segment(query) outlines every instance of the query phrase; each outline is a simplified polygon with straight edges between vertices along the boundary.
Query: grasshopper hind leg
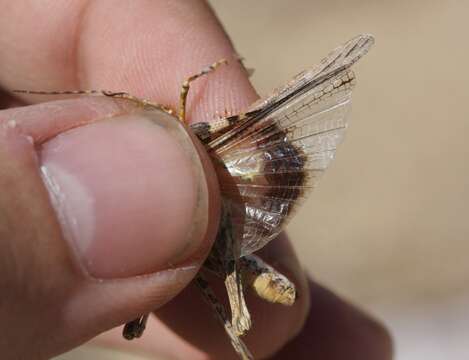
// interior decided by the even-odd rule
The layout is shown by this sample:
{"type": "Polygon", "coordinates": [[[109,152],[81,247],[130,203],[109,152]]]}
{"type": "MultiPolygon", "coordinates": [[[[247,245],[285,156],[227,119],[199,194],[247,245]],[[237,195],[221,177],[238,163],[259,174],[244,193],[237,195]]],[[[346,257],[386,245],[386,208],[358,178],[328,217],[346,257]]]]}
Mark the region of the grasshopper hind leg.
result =
{"type": "Polygon", "coordinates": [[[231,323],[238,336],[243,336],[251,329],[251,317],[245,301],[243,282],[240,270],[237,262],[233,262],[233,266],[230,272],[228,272],[225,278],[225,285],[229,300],[232,316],[231,323]]]}

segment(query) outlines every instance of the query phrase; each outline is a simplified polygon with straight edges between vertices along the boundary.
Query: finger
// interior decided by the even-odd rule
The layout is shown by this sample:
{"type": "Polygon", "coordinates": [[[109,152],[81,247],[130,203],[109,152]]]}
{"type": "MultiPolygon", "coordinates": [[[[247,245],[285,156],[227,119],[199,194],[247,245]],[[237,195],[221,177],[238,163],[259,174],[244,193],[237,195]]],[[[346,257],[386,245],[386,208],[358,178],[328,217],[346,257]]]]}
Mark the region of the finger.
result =
{"type": "MultiPolygon", "coordinates": [[[[256,96],[243,70],[236,59],[234,49],[211,10],[204,1],[191,0],[157,1],[137,0],[130,2],[102,2],[79,0],[71,2],[59,2],[49,0],[38,3],[34,1],[6,2],[0,22],[2,57],[0,71],[0,84],[6,89],[58,90],[63,89],[103,89],[115,91],[124,91],[176,107],[181,85],[184,79],[221,58],[227,58],[230,63],[210,75],[197,81],[189,94],[188,113],[191,118],[197,120],[211,120],[218,114],[237,112],[253,101],[256,96]]],[[[44,97],[23,97],[30,101],[46,101],[44,97]]]]}
{"type": "Polygon", "coordinates": [[[112,100],[100,98],[62,101],[0,111],[0,186],[3,190],[0,194],[0,292],[2,296],[0,315],[1,347],[6,358],[47,358],[74,347],[104,331],[163,305],[184,288],[197,272],[209,249],[216,230],[218,204],[216,183],[208,160],[198,156],[198,150],[177,121],[165,118],[164,114],[150,115],[122,107],[112,100]]]}

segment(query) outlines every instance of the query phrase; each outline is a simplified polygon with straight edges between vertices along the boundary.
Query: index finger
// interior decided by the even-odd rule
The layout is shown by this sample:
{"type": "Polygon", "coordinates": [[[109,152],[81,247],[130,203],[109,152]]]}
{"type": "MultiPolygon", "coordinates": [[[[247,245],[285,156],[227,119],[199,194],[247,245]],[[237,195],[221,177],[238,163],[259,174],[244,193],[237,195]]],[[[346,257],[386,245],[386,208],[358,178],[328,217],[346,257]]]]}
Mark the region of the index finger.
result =
{"type": "MultiPolygon", "coordinates": [[[[79,0],[71,2],[46,1],[3,2],[3,15],[0,21],[0,45],[2,49],[0,73],[0,86],[5,89],[56,90],[99,89],[128,92],[134,95],[176,107],[180,86],[184,79],[221,58],[234,59],[235,51],[209,6],[203,1],[149,1],[143,0],[111,2],[102,2],[79,0]]],[[[188,103],[188,114],[196,121],[213,119],[216,113],[234,113],[245,107],[255,99],[256,95],[238,61],[230,61],[230,65],[221,69],[207,79],[200,79],[191,90],[188,103]]],[[[26,100],[32,102],[51,100],[46,97],[28,96],[26,100]]]]}

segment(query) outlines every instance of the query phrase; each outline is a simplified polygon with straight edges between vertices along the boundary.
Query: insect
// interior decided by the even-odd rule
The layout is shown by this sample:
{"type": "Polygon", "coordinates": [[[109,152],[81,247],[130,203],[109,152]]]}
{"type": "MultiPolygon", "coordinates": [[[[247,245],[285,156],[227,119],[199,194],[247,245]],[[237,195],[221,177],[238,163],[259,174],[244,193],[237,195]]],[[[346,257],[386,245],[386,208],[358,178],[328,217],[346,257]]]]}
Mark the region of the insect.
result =
{"type": "MultiPolygon", "coordinates": [[[[317,65],[300,73],[284,86],[277,89],[269,96],[256,102],[244,113],[223,118],[217,121],[192,124],[190,128],[204,145],[215,166],[220,184],[223,206],[221,222],[216,240],[201,272],[194,281],[224,327],[235,349],[242,359],[253,359],[240,337],[251,328],[251,319],[244,297],[245,287],[251,287],[258,296],[270,302],[291,305],[295,302],[296,292],[294,284],[287,278],[254,254],[278,235],[293,215],[310,190],[316,186],[320,177],[334,158],[337,145],[341,142],[346,128],[346,119],[350,106],[355,77],[351,69],[352,65],[368,52],[374,41],[372,35],[359,35],[332,51],[317,65]],[[205,271],[214,273],[223,279],[227,290],[231,312],[231,318],[218,300],[203,275],[205,271]]],[[[152,111],[164,111],[185,123],[185,105],[191,82],[211,72],[227,61],[221,60],[187,79],[182,86],[178,113],[168,107],[135,97],[125,92],[87,91],[71,91],[51,92],[18,90],[18,92],[37,94],[94,94],[126,99],[152,111]]],[[[123,332],[124,338],[131,339],[142,336],[148,314],[125,324],[123,332]]]]}

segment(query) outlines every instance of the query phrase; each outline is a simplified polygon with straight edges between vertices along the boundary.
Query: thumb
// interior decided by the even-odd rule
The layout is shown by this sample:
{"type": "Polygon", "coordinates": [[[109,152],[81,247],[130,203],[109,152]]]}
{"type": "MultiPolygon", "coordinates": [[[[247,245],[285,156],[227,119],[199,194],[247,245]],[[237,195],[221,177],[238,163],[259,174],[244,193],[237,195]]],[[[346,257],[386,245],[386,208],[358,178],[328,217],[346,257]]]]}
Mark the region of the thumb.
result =
{"type": "Polygon", "coordinates": [[[8,358],[47,358],[76,346],[101,332],[158,308],[181,291],[196,274],[212,243],[217,224],[207,219],[218,219],[218,203],[216,183],[210,163],[198,149],[198,145],[175,119],[165,114],[138,111],[110,99],[88,98],[47,103],[0,112],[0,214],[0,314],[1,348],[10,352],[8,358]]]}

